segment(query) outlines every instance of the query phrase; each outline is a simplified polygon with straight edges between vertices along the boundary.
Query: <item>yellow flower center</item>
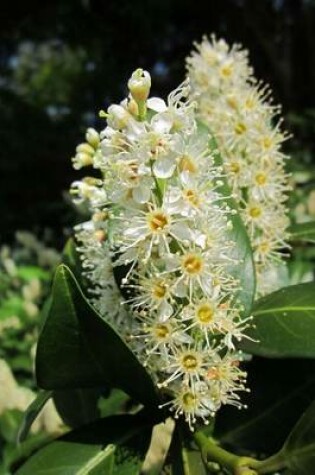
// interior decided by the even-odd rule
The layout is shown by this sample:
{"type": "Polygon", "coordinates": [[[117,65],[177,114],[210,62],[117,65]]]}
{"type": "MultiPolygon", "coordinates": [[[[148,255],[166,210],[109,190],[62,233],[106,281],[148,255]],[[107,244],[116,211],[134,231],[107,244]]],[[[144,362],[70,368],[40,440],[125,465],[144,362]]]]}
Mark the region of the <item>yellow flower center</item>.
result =
{"type": "Polygon", "coordinates": [[[205,324],[209,323],[213,320],[214,314],[214,310],[212,306],[208,304],[203,304],[199,306],[196,313],[197,318],[199,321],[200,322],[205,324]]]}
{"type": "Polygon", "coordinates": [[[185,371],[192,371],[196,369],[199,365],[199,364],[198,360],[195,355],[191,354],[187,354],[183,357],[182,361],[182,365],[185,371]]]}
{"type": "Polygon", "coordinates": [[[161,281],[154,284],[152,291],[153,297],[157,298],[155,299],[163,299],[167,291],[167,287],[165,283],[161,281]]]}
{"type": "Polygon", "coordinates": [[[168,225],[170,221],[168,215],[161,211],[156,211],[152,213],[151,213],[148,218],[148,223],[149,227],[152,232],[157,233],[164,230],[168,225]]]}
{"type": "Polygon", "coordinates": [[[261,142],[264,149],[270,149],[270,148],[272,145],[272,139],[269,137],[264,137],[261,142]]]}
{"type": "Polygon", "coordinates": [[[238,122],[240,123],[236,124],[234,130],[236,134],[241,135],[246,132],[247,128],[245,124],[241,122],[238,122]]]}
{"type": "Polygon", "coordinates": [[[264,253],[268,253],[270,249],[270,246],[268,242],[266,241],[264,241],[260,243],[257,248],[258,250],[259,251],[264,254],[264,253]]]}
{"type": "Polygon", "coordinates": [[[228,78],[232,75],[233,69],[231,65],[226,65],[220,68],[222,69],[220,71],[222,76],[226,78],[228,78]]]}
{"type": "Polygon", "coordinates": [[[195,173],[197,172],[197,168],[193,160],[190,156],[186,155],[184,155],[180,158],[179,163],[179,168],[181,172],[187,171],[191,173],[195,173]]]}
{"type": "Polygon", "coordinates": [[[255,218],[253,219],[260,217],[262,213],[262,212],[261,208],[254,206],[249,209],[249,213],[250,217],[255,218]]]}
{"type": "Polygon", "coordinates": [[[240,171],[240,167],[239,163],[235,162],[231,162],[229,166],[230,171],[233,173],[238,174],[240,171]]]}
{"type": "Polygon", "coordinates": [[[170,330],[168,326],[164,324],[157,324],[154,330],[155,335],[157,339],[162,340],[164,340],[168,338],[170,333],[170,330]]]}
{"type": "Polygon", "coordinates": [[[183,268],[187,273],[192,275],[197,274],[201,272],[203,267],[203,263],[202,259],[199,255],[193,254],[189,254],[185,256],[184,257],[183,262],[182,264],[183,268]]]}
{"type": "Polygon", "coordinates": [[[261,172],[259,173],[257,173],[255,177],[255,180],[258,185],[265,185],[267,181],[267,177],[265,173],[261,172]]]}
{"type": "Polygon", "coordinates": [[[196,207],[200,204],[200,201],[194,190],[190,189],[187,189],[183,191],[184,199],[185,199],[192,205],[196,207]]]}
{"type": "Polygon", "coordinates": [[[182,398],[183,406],[187,408],[194,406],[196,402],[196,398],[194,394],[191,392],[187,392],[183,394],[182,398]]]}
{"type": "Polygon", "coordinates": [[[227,103],[231,108],[236,109],[238,108],[238,104],[236,98],[233,96],[228,96],[227,99],[227,103]]]}

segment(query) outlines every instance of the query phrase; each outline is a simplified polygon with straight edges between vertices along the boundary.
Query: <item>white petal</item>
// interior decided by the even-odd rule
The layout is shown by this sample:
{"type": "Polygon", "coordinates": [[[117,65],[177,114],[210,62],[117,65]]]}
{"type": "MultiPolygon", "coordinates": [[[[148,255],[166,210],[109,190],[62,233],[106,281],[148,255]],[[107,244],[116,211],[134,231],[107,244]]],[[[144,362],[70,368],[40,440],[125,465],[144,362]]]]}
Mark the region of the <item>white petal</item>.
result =
{"type": "Polygon", "coordinates": [[[159,316],[159,321],[164,322],[168,320],[171,316],[173,313],[173,308],[167,301],[163,301],[159,307],[159,312],[158,310],[159,316]]]}
{"type": "Polygon", "coordinates": [[[173,174],[175,170],[176,166],[176,163],[170,158],[162,158],[164,159],[159,159],[154,163],[153,168],[154,173],[157,178],[170,178],[173,174]]]}
{"type": "Polygon", "coordinates": [[[183,282],[179,282],[174,288],[173,291],[174,295],[178,297],[183,298],[187,296],[187,289],[188,291],[187,284],[186,286],[183,282]]]}
{"type": "Polygon", "coordinates": [[[184,223],[176,223],[172,226],[171,230],[173,235],[177,238],[181,240],[191,240],[192,238],[192,233],[190,228],[184,223]]]}
{"type": "Polygon", "coordinates": [[[152,119],[151,122],[152,129],[156,132],[161,134],[165,134],[169,133],[173,125],[173,121],[167,112],[165,113],[156,114],[152,119]]]}
{"type": "Polygon", "coordinates": [[[156,112],[164,112],[167,110],[167,106],[165,102],[165,101],[160,98],[154,97],[147,99],[147,107],[152,110],[156,112]]]}
{"type": "Polygon", "coordinates": [[[149,201],[150,197],[150,188],[146,186],[141,186],[141,185],[133,189],[132,194],[134,201],[136,201],[138,203],[145,203],[149,201]]]}

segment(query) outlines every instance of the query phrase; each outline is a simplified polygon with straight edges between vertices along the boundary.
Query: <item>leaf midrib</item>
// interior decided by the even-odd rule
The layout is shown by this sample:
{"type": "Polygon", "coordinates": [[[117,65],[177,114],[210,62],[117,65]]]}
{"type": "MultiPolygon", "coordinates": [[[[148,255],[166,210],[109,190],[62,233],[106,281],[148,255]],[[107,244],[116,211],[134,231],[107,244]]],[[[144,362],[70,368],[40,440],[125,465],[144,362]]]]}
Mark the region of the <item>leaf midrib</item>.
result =
{"type": "Polygon", "coordinates": [[[307,312],[312,310],[315,311],[315,305],[313,306],[304,306],[300,307],[298,306],[282,307],[270,308],[263,310],[253,311],[253,315],[255,316],[265,314],[269,314],[281,312],[287,312],[291,313],[297,311],[302,311],[307,313],[307,312]]]}

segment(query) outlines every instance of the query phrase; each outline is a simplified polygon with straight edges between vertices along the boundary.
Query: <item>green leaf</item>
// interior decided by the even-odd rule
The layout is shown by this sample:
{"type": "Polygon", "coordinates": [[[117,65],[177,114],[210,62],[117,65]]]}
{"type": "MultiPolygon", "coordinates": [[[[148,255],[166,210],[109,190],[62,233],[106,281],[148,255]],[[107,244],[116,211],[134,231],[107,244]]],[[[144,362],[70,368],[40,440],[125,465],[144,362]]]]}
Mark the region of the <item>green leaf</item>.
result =
{"type": "Polygon", "coordinates": [[[85,280],[82,275],[82,264],[79,253],[76,248],[76,244],[75,239],[72,237],[68,239],[68,240],[63,250],[62,257],[62,261],[72,272],[79,284],[85,289],[85,280]]]}
{"type": "Polygon", "coordinates": [[[64,423],[70,427],[75,428],[93,421],[99,418],[101,414],[98,406],[98,402],[101,396],[102,392],[100,389],[73,389],[69,390],[57,390],[53,392],[53,399],[57,410],[64,423]]]}
{"type": "Polygon", "coordinates": [[[113,388],[108,396],[109,397],[104,397],[100,398],[98,405],[101,415],[101,417],[106,417],[112,415],[118,414],[123,412],[127,412],[127,406],[128,402],[130,405],[130,397],[124,392],[118,389],[113,388]]]}
{"type": "Polygon", "coordinates": [[[17,435],[23,416],[23,412],[17,409],[5,409],[0,416],[0,433],[3,439],[9,442],[15,443],[17,435]]]}
{"type": "Polygon", "coordinates": [[[216,415],[214,436],[220,443],[236,452],[246,453],[250,450],[252,454],[265,456],[270,455],[281,449],[283,442],[292,428],[315,397],[315,359],[271,359],[255,357],[246,366],[248,377],[247,387],[251,389],[249,393],[241,394],[241,402],[247,405],[246,409],[240,410],[228,405],[223,407],[216,415]]]}
{"type": "Polygon", "coordinates": [[[283,288],[260,299],[255,303],[252,311],[255,327],[250,329],[247,334],[258,342],[255,342],[244,339],[240,345],[241,349],[249,353],[259,355],[271,357],[315,357],[315,283],[311,282],[283,288]]]}
{"type": "Polygon", "coordinates": [[[17,471],[16,475],[93,475],[111,474],[116,475],[138,475],[146,452],[150,442],[151,428],[146,420],[140,416],[124,415],[101,419],[68,434],[56,440],[38,452],[31,458],[17,471]]]}
{"type": "Polygon", "coordinates": [[[315,400],[302,416],[287,439],[281,452],[281,454],[286,465],[289,469],[291,475],[309,475],[314,473],[315,461],[315,400]]]}
{"type": "Polygon", "coordinates": [[[157,394],[151,378],[132,352],[112,327],[99,316],[84,297],[71,271],[66,266],[62,265],[57,268],[52,291],[52,299],[47,318],[38,341],[36,360],[36,373],[38,385],[45,389],[55,389],[100,388],[107,386],[120,388],[136,400],[151,407],[158,404],[157,394]]]}
{"type": "Polygon", "coordinates": [[[303,223],[298,223],[294,224],[289,228],[290,238],[291,241],[303,241],[308,242],[315,243],[315,222],[307,222],[303,223]]]}
{"type": "Polygon", "coordinates": [[[37,434],[29,436],[26,441],[18,445],[15,443],[11,445],[6,445],[3,453],[3,457],[4,465],[10,474],[15,472],[16,468],[26,461],[32,454],[49,443],[53,440],[53,435],[41,432],[37,434]]]}
{"type": "MultiPolygon", "coordinates": [[[[238,207],[236,202],[231,196],[231,190],[225,177],[219,180],[223,183],[218,189],[219,193],[226,198],[224,202],[236,213],[229,216],[230,220],[233,226],[229,234],[229,239],[235,243],[234,250],[228,255],[239,262],[235,265],[231,265],[228,270],[233,277],[240,282],[240,289],[237,293],[236,297],[240,302],[244,308],[244,315],[250,314],[255,292],[256,284],[255,270],[253,260],[251,244],[244,224],[238,212],[238,207]]],[[[223,162],[214,137],[210,134],[209,130],[203,123],[198,123],[198,129],[200,133],[212,136],[209,142],[209,146],[214,156],[216,166],[222,166],[223,162]]]]}
{"type": "Polygon", "coordinates": [[[22,423],[19,429],[17,440],[20,444],[26,437],[33,423],[45,405],[52,395],[52,391],[40,391],[35,399],[26,410],[23,418],[22,423]]]}

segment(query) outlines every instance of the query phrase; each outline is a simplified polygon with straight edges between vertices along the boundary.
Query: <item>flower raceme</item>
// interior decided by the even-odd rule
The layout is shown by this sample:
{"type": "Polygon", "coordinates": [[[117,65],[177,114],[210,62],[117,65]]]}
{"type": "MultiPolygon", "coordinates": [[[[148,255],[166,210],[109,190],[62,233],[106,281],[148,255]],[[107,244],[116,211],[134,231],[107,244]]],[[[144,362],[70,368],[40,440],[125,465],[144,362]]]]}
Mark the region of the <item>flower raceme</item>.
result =
{"type": "Polygon", "coordinates": [[[208,145],[209,137],[198,129],[195,112],[195,103],[189,99],[190,88],[188,79],[170,94],[167,101],[149,96],[151,81],[149,73],[138,69],[132,75],[128,83],[130,94],[121,104],[111,105],[103,115],[107,120],[107,126],[98,134],[94,129],[88,129],[86,143],[79,146],[73,160],[75,169],[92,164],[101,178],[86,178],[73,184],[72,191],[76,202],[88,201],[92,220],[77,226],[76,235],[85,273],[91,283],[90,300],[103,317],[108,320],[128,343],[150,374],[161,392],[161,396],[176,416],[183,414],[192,429],[198,417],[207,422],[224,403],[242,407],[239,392],[244,391],[246,374],[240,367],[241,354],[235,350],[235,341],[242,339],[249,323],[240,317],[241,307],[235,296],[240,284],[230,274],[228,269],[238,264],[232,256],[234,245],[229,236],[231,211],[219,193],[222,182],[222,168],[216,166],[208,145]],[[124,274],[118,289],[115,277],[123,268],[124,274]]]}
{"type": "Polygon", "coordinates": [[[288,223],[286,202],[288,189],[288,175],[284,172],[284,163],[287,157],[279,149],[288,136],[280,131],[281,121],[273,122],[279,111],[279,107],[272,105],[270,98],[271,90],[256,81],[248,61],[248,53],[238,45],[234,45],[230,48],[224,40],[217,40],[213,35],[210,40],[206,36],[187,59],[187,67],[192,89],[191,97],[198,102],[197,114],[209,128],[216,139],[233,192],[236,198],[252,244],[257,277],[257,291],[259,296],[272,291],[281,285],[278,278],[283,272],[283,250],[289,247],[286,242],[288,236],[287,229],[288,223]]]}

